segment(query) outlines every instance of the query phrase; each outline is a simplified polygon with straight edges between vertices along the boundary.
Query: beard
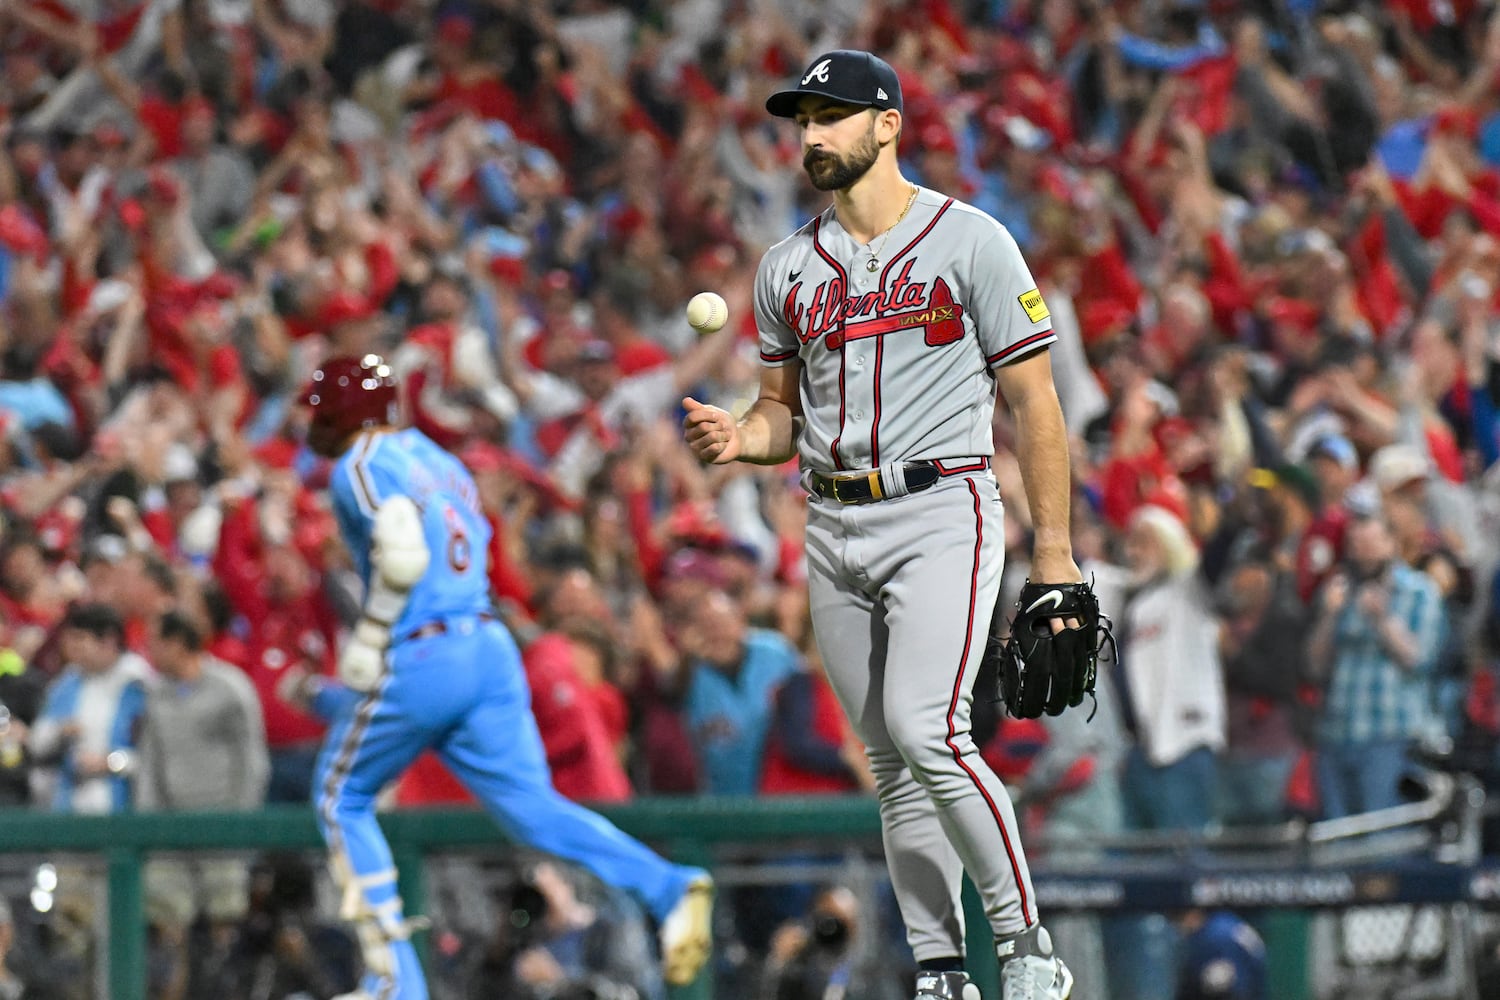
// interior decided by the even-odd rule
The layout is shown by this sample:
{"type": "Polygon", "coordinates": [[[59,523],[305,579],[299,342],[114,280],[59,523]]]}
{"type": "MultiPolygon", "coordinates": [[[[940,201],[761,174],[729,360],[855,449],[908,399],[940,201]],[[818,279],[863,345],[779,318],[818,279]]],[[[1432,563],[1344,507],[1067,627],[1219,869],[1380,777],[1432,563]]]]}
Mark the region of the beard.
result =
{"type": "Polygon", "coordinates": [[[818,149],[808,150],[804,156],[804,168],[813,186],[820,191],[834,191],[850,187],[865,175],[878,159],[880,148],[874,137],[874,124],[872,120],[869,130],[849,153],[842,155],[818,149]]]}

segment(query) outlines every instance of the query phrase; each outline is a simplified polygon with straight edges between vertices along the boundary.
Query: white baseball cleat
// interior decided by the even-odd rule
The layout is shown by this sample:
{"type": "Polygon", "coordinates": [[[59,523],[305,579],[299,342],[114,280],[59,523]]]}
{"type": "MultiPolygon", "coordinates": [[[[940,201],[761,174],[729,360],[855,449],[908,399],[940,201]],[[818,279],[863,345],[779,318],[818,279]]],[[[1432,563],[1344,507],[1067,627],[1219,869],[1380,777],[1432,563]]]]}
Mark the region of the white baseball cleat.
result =
{"type": "Polygon", "coordinates": [[[1044,928],[1038,926],[1028,931],[996,943],[1001,963],[1002,1000],[1069,1000],[1072,994],[1073,976],[1064,963],[1055,956],[1050,935],[1044,928]]]}
{"type": "Polygon", "coordinates": [[[660,940],[664,977],[670,986],[683,986],[692,983],[710,956],[712,945],[712,910],[714,887],[712,879],[705,874],[693,880],[661,925],[660,940]]]}
{"type": "Polygon", "coordinates": [[[977,986],[971,982],[966,972],[919,972],[916,981],[916,1000],[981,1000],[981,995],[977,986]]]}

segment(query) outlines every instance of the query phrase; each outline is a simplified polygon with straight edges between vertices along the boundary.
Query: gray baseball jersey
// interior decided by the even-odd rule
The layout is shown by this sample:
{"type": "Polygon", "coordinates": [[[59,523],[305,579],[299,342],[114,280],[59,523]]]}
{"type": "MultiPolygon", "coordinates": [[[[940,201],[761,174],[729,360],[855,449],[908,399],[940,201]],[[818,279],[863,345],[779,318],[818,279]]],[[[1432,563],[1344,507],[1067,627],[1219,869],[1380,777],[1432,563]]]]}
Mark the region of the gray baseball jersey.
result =
{"type": "Polygon", "coordinates": [[[869,755],[880,798],[887,862],[917,960],[963,955],[964,938],[959,876],[966,870],[978,888],[996,937],[1031,927],[1037,919],[1030,878],[1007,791],[979,754],[969,731],[972,691],[1000,584],[1004,550],[1003,509],[988,461],[993,452],[994,367],[1021,359],[1055,340],[1047,310],[1013,239],[999,223],[973,208],[923,188],[902,222],[866,248],[847,235],[831,208],[765,254],[757,275],[755,302],[763,365],[803,364],[800,389],[805,421],[798,442],[803,468],[824,474],[880,468],[894,473],[899,462],[935,459],[944,475],[927,490],[906,494],[903,483],[882,501],[850,506],[814,495],[808,504],[807,559],[812,623],[830,682],[869,755]]]}
{"type": "Polygon", "coordinates": [[[906,217],[884,238],[878,270],[868,270],[869,251],[844,231],[831,208],[765,253],[756,277],[755,306],[763,365],[803,362],[802,397],[806,424],[798,444],[803,466],[827,473],[872,468],[893,460],[940,459],[991,455],[995,385],[989,370],[1053,343],[1050,315],[1016,243],[1001,224],[977,209],[922,188],[906,217]]]}

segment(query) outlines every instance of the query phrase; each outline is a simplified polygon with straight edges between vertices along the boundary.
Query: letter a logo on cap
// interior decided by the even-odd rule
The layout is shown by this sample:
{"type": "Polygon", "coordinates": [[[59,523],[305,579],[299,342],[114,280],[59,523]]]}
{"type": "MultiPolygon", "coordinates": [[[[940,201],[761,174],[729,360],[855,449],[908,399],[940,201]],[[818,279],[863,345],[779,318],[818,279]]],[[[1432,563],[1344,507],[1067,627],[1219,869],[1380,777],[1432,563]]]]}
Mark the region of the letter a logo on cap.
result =
{"type": "Polygon", "coordinates": [[[829,78],[830,63],[831,59],[824,59],[814,66],[802,80],[801,85],[805,86],[815,78],[821,83],[827,83],[829,78]]]}

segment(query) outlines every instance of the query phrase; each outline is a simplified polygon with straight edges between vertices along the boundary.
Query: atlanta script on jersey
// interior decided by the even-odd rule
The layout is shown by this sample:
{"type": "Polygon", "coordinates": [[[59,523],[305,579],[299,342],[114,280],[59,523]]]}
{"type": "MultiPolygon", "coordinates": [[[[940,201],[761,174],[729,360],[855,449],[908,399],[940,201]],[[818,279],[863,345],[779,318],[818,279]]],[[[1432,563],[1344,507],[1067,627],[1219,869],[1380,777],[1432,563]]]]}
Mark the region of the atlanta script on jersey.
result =
{"type": "Polygon", "coordinates": [[[992,424],[995,390],[991,369],[1016,361],[1054,342],[1049,311],[1014,240],[1001,224],[979,210],[922,188],[912,209],[887,240],[898,249],[875,273],[865,268],[869,253],[841,227],[831,207],[764,255],[757,274],[755,301],[762,364],[775,366],[801,360],[805,427],[798,444],[803,466],[822,472],[876,468],[891,461],[987,456],[993,453],[992,424]]]}

